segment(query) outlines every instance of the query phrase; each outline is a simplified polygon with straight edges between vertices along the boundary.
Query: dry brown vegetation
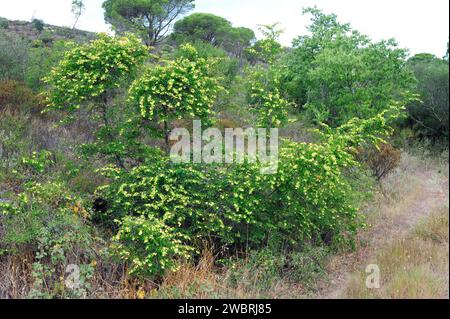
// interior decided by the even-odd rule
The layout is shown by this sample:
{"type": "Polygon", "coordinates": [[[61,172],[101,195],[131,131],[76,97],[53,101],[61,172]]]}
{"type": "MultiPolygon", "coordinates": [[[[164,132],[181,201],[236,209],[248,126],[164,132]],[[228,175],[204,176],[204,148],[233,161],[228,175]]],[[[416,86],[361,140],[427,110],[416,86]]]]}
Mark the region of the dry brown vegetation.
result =
{"type": "Polygon", "coordinates": [[[448,222],[448,155],[438,159],[425,158],[404,153],[399,168],[383,182],[384,194],[380,194],[376,200],[366,208],[369,226],[367,230],[360,234],[359,246],[355,252],[335,256],[328,265],[331,276],[331,284],[326,284],[319,296],[331,298],[448,298],[449,255],[448,222]],[[368,275],[365,271],[368,264],[376,264],[380,267],[381,283],[380,289],[367,289],[365,283],[368,275]]]}
{"type": "Polygon", "coordinates": [[[447,208],[443,208],[419,223],[407,237],[395,240],[378,252],[372,263],[379,265],[381,272],[381,289],[367,289],[364,284],[367,273],[359,272],[352,275],[347,283],[343,297],[352,298],[393,298],[397,299],[414,298],[448,298],[448,278],[449,272],[448,229],[449,225],[448,212],[447,208]]]}

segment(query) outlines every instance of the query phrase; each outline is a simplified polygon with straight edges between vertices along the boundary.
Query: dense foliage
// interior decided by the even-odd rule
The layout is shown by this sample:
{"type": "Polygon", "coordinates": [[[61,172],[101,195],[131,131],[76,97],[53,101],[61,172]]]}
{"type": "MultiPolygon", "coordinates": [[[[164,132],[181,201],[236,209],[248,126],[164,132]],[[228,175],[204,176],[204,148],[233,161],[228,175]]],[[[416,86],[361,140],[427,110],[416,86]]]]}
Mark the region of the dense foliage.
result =
{"type": "MultiPolygon", "coordinates": [[[[258,166],[247,164],[225,170],[219,168],[165,163],[152,163],[136,168],[129,172],[113,168],[104,171],[115,182],[99,189],[99,194],[110,203],[105,218],[110,220],[114,218],[120,220],[128,216],[140,216],[161,221],[175,233],[181,235],[186,246],[200,249],[205,242],[212,241],[219,246],[234,244],[256,247],[264,243],[287,243],[297,246],[308,240],[335,242],[351,241],[361,222],[352,201],[353,190],[344,177],[343,169],[353,163],[348,156],[335,155],[336,150],[327,145],[313,145],[289,143],[282,148],[278,172],[274,175],[261,175],[258,166]]],[[[128,245],[139,245],[144,238],[136,235],[128,245]]],[[[132,256],[142,259],[146,253],[141,251],[144,255],[132,256]]]]}
{"type": "MultiPolygon", "coordinates": [[[[302,270],[307,268],[317,278],[322,272],[325,251],[351,247],[365,223],[360,209],[375,185],[395,169],[401,159],[401,151],[391,145],[390,135],[403,136],[411,131],[414,137],[448,140],[448,61],[426,54],[419,54],[407,60],[407,52],[393,40],[375,42],[337,19],[313,7],[304,11],[312,16],[307,35],[298,37],[291,49],[280,45],[281,28],[278,24],[261,26],[262,39],[256,40],[254,30],[233,26],[227,19],[210,14],[196,13],[174,21],[193,8],[193,0],[106,0],[103,5],[107,22],[113,25],[118,36],[99,34],[89,40],[69,41],[49,38],[49,26],[36,24],[35,37],[30,42],[6,31],[9,23],[0,22],[0,264],[3,257],[32,261],[32,287],[25,294],[34,297],[87,297],[93,282],[121,282],[128,287],[149,280],[157,282],[166,274],[177,270],[183,262],[197,263],[205,248],[216,255],[223,265],[240,263],[243,255],[270,276],[278,276],[279,270],[292,271],[299,280],[311,280],[302,270]],[[204,127],[218,126],[220,133],[227,128],[279,128],[281,137],[276,172],[265,174],[263,156],[259,154],[254,162],[246,155],[243,163],[175,163],[169,155],[171,129],[181,127],[191,134],[193,120],[202,119],[204,127]],[[81,284],[70,290],[61,280],[70,264],[80,265],[81,284]]],[[[84,7],[84,1],[73,1],[75,19],[79,19],[84,7]]],[[[235,270],[231,279],[238,281],[243,274],[235,270]]]]}
{"type": "Polygon", "coordinates": [[[35,298],[51,298],[55,292],[66,297],[83,298],[90,286],[89,280],[92,276],[93,269],[91,263],[95,258],[95,253],[91,246],[94,241],[91,231],[87,226],[87,219],[89,215],[82,200],[73,196],[61,182],[35,183],[29,186],[15,199],[14,204],[0,203],[5,232],[2,236],[0,248],[5,247],[7,252],[17,254],[26,251],[30,251],[34,253],[31,257],[33,270],[32,275],[32,288],[27,296],[35,298]],[[78,264],[82,269],[81,277],[82,283],[74,289],[69,289],[62,284],[59,278],[65,274],[66,268],[70,264],[78,264]]]}
{"type": "Polygon", "coordinates": [[[132,84],[129,94],[129,100],[137,106],[142,117],[164,125],[164,136],[167,148],[169,146],[169,136],[171,129],[170,123],[177,119],[181,119],[186,115],[206,120],[210,117],[212,104],[217,96],[217,92],[219,88],[216,81],[208,75],[208,65],[206,60],[199,57],[194,47],[186,45],[182,48],[183,52],[182,56],[174,61],[170,61],[167,65],[149,68],[142,76],[132,84]]]}
{"type": "Polygon", "coordinates": [[[439,140],[448,140],[449,124],[449,66],[447,61],[438,58],[430,54],[420,54],[412,57],[408,61],[408,66],[413,72],[417,80],[416,85],[417,90],[420,95],[420,100],[412,102],[408,107],[409,120],[413,127],[422,137],[433,138],[439,140]]]}
{"type": "MultiPolygon", "coordinates": [[[[158,220],[170,230],[169,234],[178,234],[173,244],[177,248],[180,237],[188,249],[200,249],[205,243],[211,241],[220,246],[233,244],[257,247],[264,243],[283,243],[295,246],[310,241],[333,243],[352,242],[357,230],[363,225],[361,217],[357,213],[357,204],[354,200],[357,191],[345,177],[345,169],[359,167],[352,154],[352,150],[371,141],[377,141],[389,132],[388,123],[390,116],[381,115],[365,121],[355,121],[342,128],[338,136],[333,132],[323,133],[324,142],[318,145],[286,141],[281,149],[277,174],[262,175],[258,164],[248,163],[229,167],[182,164],[174,164],[167,160],[156,160],[128,171],[112,167],[103,170],[106,176],[114,182],[99,189],[99,195],[110,203],[103,220],[120,220],[128,216],[149,218],[152,224],[158,220]]],[[[136,248],[145,238],[135,234],[133,238],[127,237],[128,245],[134,247],[132,251],[126,250],[129,258],[145,259],[148,252],[136,248]]],[[[119,231],[124,232],[122,224],[119,231]]]]}
{"type": "Polygon", "coordinates": [[[127,152],[144,151],[140,145],[134,142],[133,138],[138,134],[132,118],[118,120],[117,116],[126,115],[128,111],[123,106],[119,106],[115,103],[115,99],[120,91],[119,88],[133,79],[139,66],[143,65],[148,54],[147,50],[136,37],[130,35],[120,38],[115,38],[105,35],[100,35],[98,39],[88,44],[77,47],[67,53],[57,67],[52,70],[45,80],[49,87],[47,98],[50,109],[59,109],[70,112],[91,110],[92,114],[91,120],[100,123],[96,132],[97,142],[83,145],[88,155],[101,154],[115,161],[119,166],[123,167],[127,152]]]}
{"type": "Polygon", "coordinates": [[[21,80],[23,81],[26,75],[26,68],[28,60],[28,43],[16,35],[11,35],[6,33],[0,29],[0,80],[10,79],[13,80],[21,80]]]}
{"type": "Polygon", "coordinates": [[[130,35],[126,37],[115,39],[105,35],[101,35],[100,38],[87,45],[78,47],[66,53],[63,60],[59,63],[58,67],[54,68],[45,81],[52,89],[48,98],[51,107],[63,109],[66,108],[73,110],[80,108],[81,104],[86,101],[99,100],[104,100],[110,98],[108,92],[120,87],[121,83],[127,76],[131,76],[147,55],[146,49],[139,43],[138,39],[130,35]]]}
{"type": "Polygon", "coordinates": [[[242,59],[246,49],[250,47],[252,42],[255,38],[255,34],[253,30],[243,27],[233,27],[229,21],[221,17],[212,14],[200,13],[195,13],[176,22],[174,26],[174,31],[171,36],[177,43],[202,41],[210,44],[216,47],[221,47],[235,57],[242,59]]]}
{"type": "Polygon", "coordinates": [[[286,80],[287,93],[297,101],[298,107],[306,109],[312,118],[320,122],[325,122],[335,127],[340,125],[354,117],[368,118],[388,108],[392,99],[405,101],[403,95],[407,93],[412,83],[412,76],[405,66],[406,51],[399,48],[394,40],[383,41],[375,43],[346,24],[341,24],[335,15],[327,15],[316,9],[309,9],[304,12],[312,14],[312,23],[309,27],[310,35],[300,37],[296,40],[294,50],[286,58],[287,67],[286,80]]]}
{"type": "Polygon", "coordinates": [[[193,0],[154,0],[150,1],[142,0],[107,0],[102,4],[105,11],[105,20],[113,26],[115,30],[119,32],[130,31],[135,33],[142,37],[144,41],[148,46],[152,46],[161,41],[168,32],[176,18],[194,8],[193,0]]]}

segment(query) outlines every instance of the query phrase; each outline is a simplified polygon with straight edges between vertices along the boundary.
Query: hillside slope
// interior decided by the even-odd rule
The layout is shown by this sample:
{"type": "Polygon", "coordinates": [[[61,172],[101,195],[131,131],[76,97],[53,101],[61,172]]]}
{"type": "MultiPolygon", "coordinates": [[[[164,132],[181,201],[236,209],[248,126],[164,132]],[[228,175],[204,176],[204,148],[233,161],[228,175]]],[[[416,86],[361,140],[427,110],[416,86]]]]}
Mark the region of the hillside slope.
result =
{"type": "Polygon", "coordinates": [[[0,30],[5,32],[6,34],[18,36],[23,39],[27,39],[31,41],[40,40],[47,42],[51,42],[59,40],[73,40],[77,42],[83,42],[95,38],[96,33],[66,27],[56,26],[44,23],[38,20],[34,20],[33,22],[26,21],[10,20],[0,17],[0,30]]]}

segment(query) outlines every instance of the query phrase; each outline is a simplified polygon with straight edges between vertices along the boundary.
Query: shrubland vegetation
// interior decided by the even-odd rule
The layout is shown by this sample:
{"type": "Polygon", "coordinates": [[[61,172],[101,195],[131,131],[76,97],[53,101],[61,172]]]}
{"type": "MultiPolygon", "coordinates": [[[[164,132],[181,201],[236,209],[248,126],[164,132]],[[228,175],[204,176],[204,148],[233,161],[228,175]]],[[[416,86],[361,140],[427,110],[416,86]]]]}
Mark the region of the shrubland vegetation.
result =
{"type": "MultiPolygon", "coordinates": [[[[292,49],[279,44],[279,25],[260,26],[264,38],[256,40],[254,30],[231,25],[226,19],[210,14],[185,15],[193,8],[193,1],[180,0],[158,1],[109,0],[104,2],[105,20],[113,26],[117,36],[100,34],[90,41],[49,40],[42,35],[46,25],[32,22],[42,38],[30,41],[5,31],[9,24],[0,20],[0,195],[0,297],[165,297],[187,296],[190,288],[170,284],[175,280],[186,281],[179,269],[190,275],[205,271],[207,284],[218,285],[216,275],[226,279],[231,290],[219,296],[272,296],[278,289],[273,282],[310,289],[323,273],[327,255],[354,247],[358,232],[367,226],[361,209],[377,189],[376,184],[395,170],[401,160],[401,149],[421,140],[438,147],[448,141],[448,60],[423,53],[410,58],[393,40],[376,42],[315,7],[304,11],[312,17],[308,34],[295,39],[292,49]],[[275,174],[262,174],[260,161],[237,164],[174,164],[169,157],[171,129],[182,126],[191,129],[193,119],[201,119],[205,127],[276,127],[282,129],[278,169],[275,174]],[[80,266],[80,284],[70,290],[64,280],[68,264],[80,266]],[[214,276],[206,268],[220,269],[214,276]]],[[[75,25],[83,9],[83,1],[74,1],[75,25]]]]}

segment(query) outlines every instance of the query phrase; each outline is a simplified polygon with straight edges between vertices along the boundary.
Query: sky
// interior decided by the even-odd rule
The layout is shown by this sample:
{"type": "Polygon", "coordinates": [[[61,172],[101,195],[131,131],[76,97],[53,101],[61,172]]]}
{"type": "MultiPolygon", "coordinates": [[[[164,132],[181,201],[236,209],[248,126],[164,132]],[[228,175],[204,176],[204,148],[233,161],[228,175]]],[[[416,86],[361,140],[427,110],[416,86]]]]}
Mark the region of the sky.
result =
{"type": "MultiPolygon", "coordinates": [[[[202,12],[211,13],[222,16],[232,22],[234,26],[243,26],[258,30],[258,25],[279,22],[285,31],[281,38],[282,44],[289,46],[294,38],[305,33],[309,20],[308,16],[302,16],[301,12],[303,7],[316,6],[328,13],[336,13],[341,22],[350,22],[353,27],[375,40],[394,38],[398,41],[401,47],[408,48],[411,54],[426,52],[442,57],[445,53],[449,36],[449,0],[444,0],[195,0],[196,8],[193,12],[202,12]]],[[[34,18],[43,19],[46,23],[63,26],[72,26],[73,22],[71,11],[71,0],[0,0],[0,17],[16,20],[30,20],[34,18]]],[[[111,28],[105,24],[101,5],[104,0],[85,0],[86,9],[77,26],[78,28],[91,31],[107,31],[111,28]]]]}

